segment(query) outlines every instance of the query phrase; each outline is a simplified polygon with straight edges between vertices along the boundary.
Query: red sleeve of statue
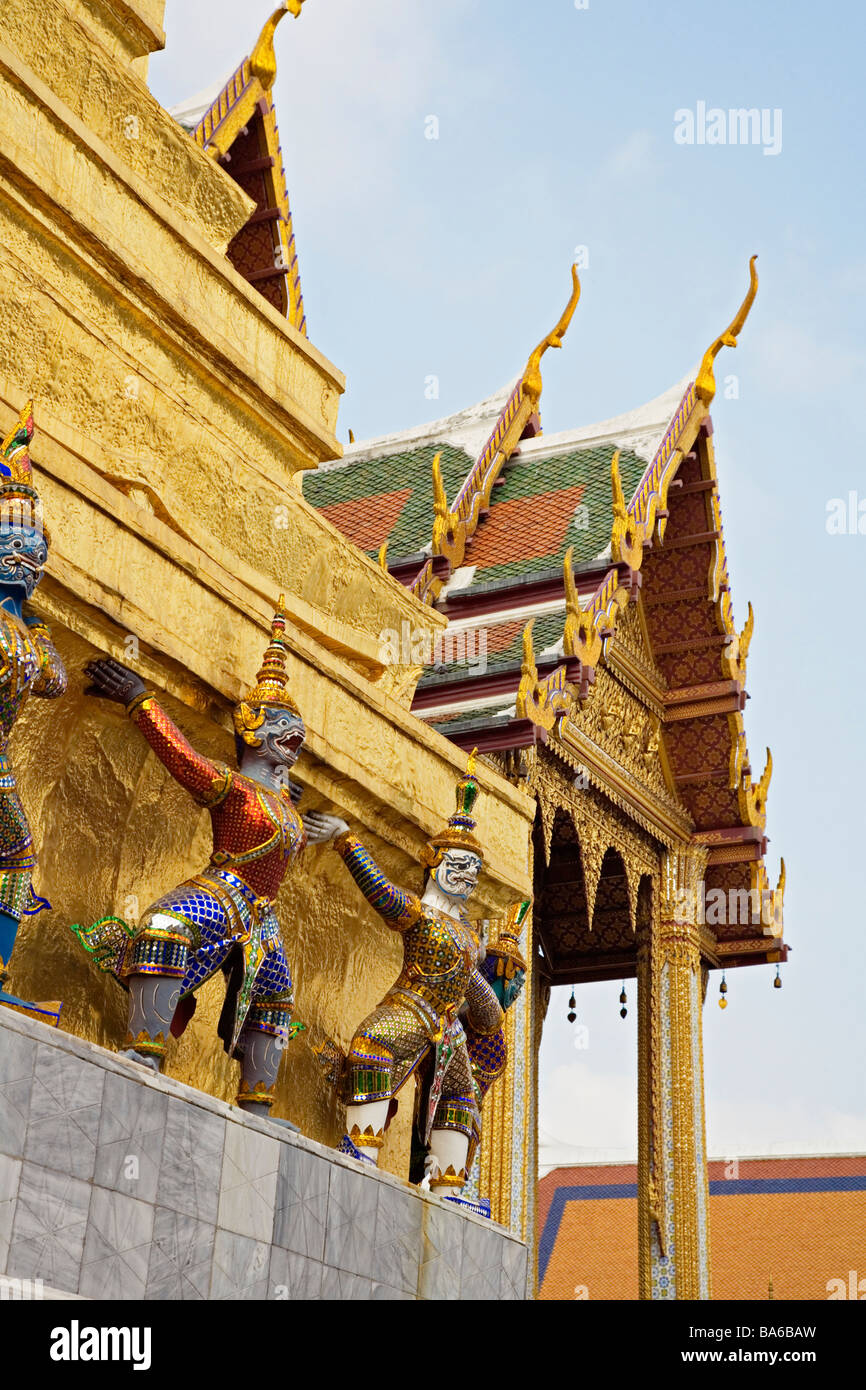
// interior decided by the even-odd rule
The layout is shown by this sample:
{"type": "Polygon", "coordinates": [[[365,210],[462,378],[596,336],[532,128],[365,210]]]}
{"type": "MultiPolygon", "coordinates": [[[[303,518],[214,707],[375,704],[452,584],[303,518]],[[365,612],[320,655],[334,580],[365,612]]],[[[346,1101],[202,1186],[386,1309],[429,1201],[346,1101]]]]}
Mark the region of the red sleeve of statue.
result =
{"type": "Polygon", "coordinates": [[[148,697],[130,712],[130,717],[142,733],[159,759],[175,779],[201,805],[211,807],[223,800],[230,790],[232,779],[232,771],[223,765],[214,763],[196,751],[153,697],[148,697]]]}

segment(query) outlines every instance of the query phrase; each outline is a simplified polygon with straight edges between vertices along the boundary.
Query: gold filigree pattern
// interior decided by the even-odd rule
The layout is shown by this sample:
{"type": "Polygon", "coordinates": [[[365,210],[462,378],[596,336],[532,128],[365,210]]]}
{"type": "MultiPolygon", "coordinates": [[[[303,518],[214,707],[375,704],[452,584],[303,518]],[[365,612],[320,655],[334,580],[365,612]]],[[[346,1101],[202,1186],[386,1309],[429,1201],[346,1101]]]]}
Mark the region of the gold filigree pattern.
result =
{"type": "Polygon", "coordinates": [[[641,877],[646,874],[652,877],[657,873],[658,843],[635,823],[633,818],[621,810],[602,792],[591,786],[575,789],[573,769],[552,750],[544,749],[539,753],[532,775],[530,788],[538,802],[548,862],[556,812],[566,812],[570,818],[579,844],[589,917],[591,922],[603,861],[607,851],[612,848],[619,854],[625,868],[630,904],[636,901],[641,877]]]}
{"type": "Polygon", "coordinates": [[[612,758],[630,773],[637,783],[651,787],[659,797],[672,801],[658,759],[646,753],[658,750],[660,722],[656,715],[650,712],[638,698],[607,670],[599,670],[596,681],[599,697],[572,716],[572,723],[612,758]]]}

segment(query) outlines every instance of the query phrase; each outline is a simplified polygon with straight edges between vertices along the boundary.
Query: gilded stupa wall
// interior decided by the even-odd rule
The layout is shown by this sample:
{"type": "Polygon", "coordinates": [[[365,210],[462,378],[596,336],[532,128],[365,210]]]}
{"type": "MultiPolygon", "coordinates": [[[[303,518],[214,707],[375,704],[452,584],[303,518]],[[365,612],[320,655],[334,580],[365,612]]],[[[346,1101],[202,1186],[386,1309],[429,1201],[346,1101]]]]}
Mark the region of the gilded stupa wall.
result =
{"type": "MultiPolygon", "coordinates": [[[[420,890],[419,849],[450,813],[464,754],[407,712],[416,673],[383,669],[379,634],[402,624],[433,632],[445,623],[338,533],[300,494],[299,471],[340,454],[334,431],[343,375],[230,267],[223,251],[253,205],[153,99],[140,76],[146,55],[161,45],[161,0],[7,0],[0,13],[0,421],[8,429],[27,397],[35,400],[34,470],[52,540],[48,568],[34,605],[49,620],[70,674],[69,694],[50,708],[31,702],[13,736],[10,752],[40,853],[34,883],[54,909],[24,924],[13,959],[11,983],[20,996],[64,1000],[62,1027],[111,1049],[121,1044],[127,1000],[118,985],[89,966],[67,928],[112,913],[133,918],[155,897],[205,864],[210,852],[209,823],[161,767],[123,714],[84,695],[84,662],[107,652],[137,668],[200,750],[232,762],[231,707],[257,670],[276,597],[284,591],[290,620],[290,680],[309,732],[298,770],[308,808],[319,805],[345,815],[390,877],[420,890]]],[[[278,905],[305,1035],[291,1044],[275,1107],[314,1139],[335,1143],[343,1120],[308,1043],[330,1036],[342,1044],[397,974],[401,944],[366,907],[333,850],[314,846],[288,877],[278,905]]],[[[530,890],[529,839],[533,802],[482,763],[479,819],[487,856],[477,912],[490,918],[530,890]]],[[[231,1100],[239,1079],[215,1035],[222,979],[205,986],[184,1039],[170,1047],[167,1074],[231,1100]]],[[[392,1128],[382,1166],[406,1174],[409,1116],[403,1112],[392,1128]]]]}

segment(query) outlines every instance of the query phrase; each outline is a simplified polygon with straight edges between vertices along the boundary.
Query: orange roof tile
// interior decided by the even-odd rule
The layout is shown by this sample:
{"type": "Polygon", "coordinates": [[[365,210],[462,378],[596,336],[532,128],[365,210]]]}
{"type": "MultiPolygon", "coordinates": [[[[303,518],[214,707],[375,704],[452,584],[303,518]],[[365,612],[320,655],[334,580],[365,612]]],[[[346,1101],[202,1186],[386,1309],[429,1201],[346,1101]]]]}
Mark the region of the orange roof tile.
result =
{"type": "Polygon", "coordinates": [[[370,550],[378,548],[389,536],[412,492],[412,488],[408,487],[362,498],[356,498],[322,507],[321,512],[355,544],[361,549],[370,550]]]}
{"type": "Polygon", "coordinates": [[[568,526],[585,490],[584,483],[552,492],[536,494],[529,499],[520,497],[494,505],[478,530],[465,562],[481,568],[550,555],[555,556],[559,553],[568,526]]]}

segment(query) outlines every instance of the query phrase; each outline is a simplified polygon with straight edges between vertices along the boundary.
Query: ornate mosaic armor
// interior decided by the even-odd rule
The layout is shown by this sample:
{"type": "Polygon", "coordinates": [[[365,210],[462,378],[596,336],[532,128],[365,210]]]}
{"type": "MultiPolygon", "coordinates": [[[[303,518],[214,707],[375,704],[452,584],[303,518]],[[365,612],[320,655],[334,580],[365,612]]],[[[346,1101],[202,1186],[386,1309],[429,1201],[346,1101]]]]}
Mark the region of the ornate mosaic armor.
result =
{"type": "Polygon", "coordinates": [[[501,1028],[503,1014],[495,993],[478,969],[479,941],[467,918],[450,917],[387,881],[356,837],[344,833],[334,844],[365,897],[390,927],[403,936],[404,958],[401,973],[385,998],[357,1030],[347,1061],[344,1099],[348,1105],[393,1098],[425,1059],[433,1063],[426,1108],[419,1128],[426,1144],[433,1128],[458,1129],[472,1141],[479,1127],[478,1101],[460,1011],[478,1036],[491,1036],[501,1028]]]}
{"type": "Polygon", "coordinates": [[[32,834],[18,794],[15,776],[6,753],[9,737],[29,694],[53,700],[65,693],[67,682],[65,667],[50,638],[49,630],[37,617],[24,615],[23,606],[39,583],[48,554],[48,533],[43,523],[40,500],[32,482],[29,448],[34,429],[31,403],[27,403],[11,433],[0,443],[0,983],[4,975],[22,916],[51,906],[32,892],[31,879],[36,862],[32,834]]]}
{"type": "Polygon", "coordinates": [[[272,905],[290,862],[305,843],[304,830],[288,790],[275,793],[223,764],[213,763],[194,749],[150,694],[131,703],[130,715],[168,771],[211,815],[214,849],[206,870],[170,891],[148,908],[124,956],[123,973],[174,977],[181,981],[181,1003],[172,1032],[181,1032],[193,1010],[186,1001],[217,969],[225,968],[230,978],[219,1028],[226,1050],[233,1054],[243,1027],[286,1037],[293,1005],[292,982],[272,905]]]}
{"type": "Polygon", "coordinates": [[[135,673],[111,659],[94,660],[84,668],[94,683],[85,693],[121,703],[164,767],[211,817],[213,851],[205,869],[160,897],[145,912],[136,931],[118,917],[104,917],[88,928],[70,928],[101,970],[115,974],[129,990],[129,1024],[122,1054],[158,1071],[170,1034],[180,1037],[195,1008],[195,991],[219,969],[226,976],[226,993],[218,1029],[226,1051],[242,1063],[238,1106],[264,1116],[276,1099],[276,1081],[287,1041],[303,1026],[292,1022],[292,982],[273,905],[290,862],[308,840],[293,801],[302,791],[287,778],[306,737],[303,721],[288,688],[285,604],[281,597],[256,683],[233,712],[239,769],[212,761],[195,750],[135,673]]]}
{"type": "Polygon", "coordinates": [[[7,756],[8,737],[29,694],[44,698],[55,698],[65,693],[67,680],[64,666],[51,641],[48,629],[37,619],[25,619],[26,627],[11,615],[0,613],[0,907],[16,919],[47,906],[46,901],[34,896],[31,885],[31,875],[36,863],[32,836],[17,790],[15,778],[7,756]]]}

